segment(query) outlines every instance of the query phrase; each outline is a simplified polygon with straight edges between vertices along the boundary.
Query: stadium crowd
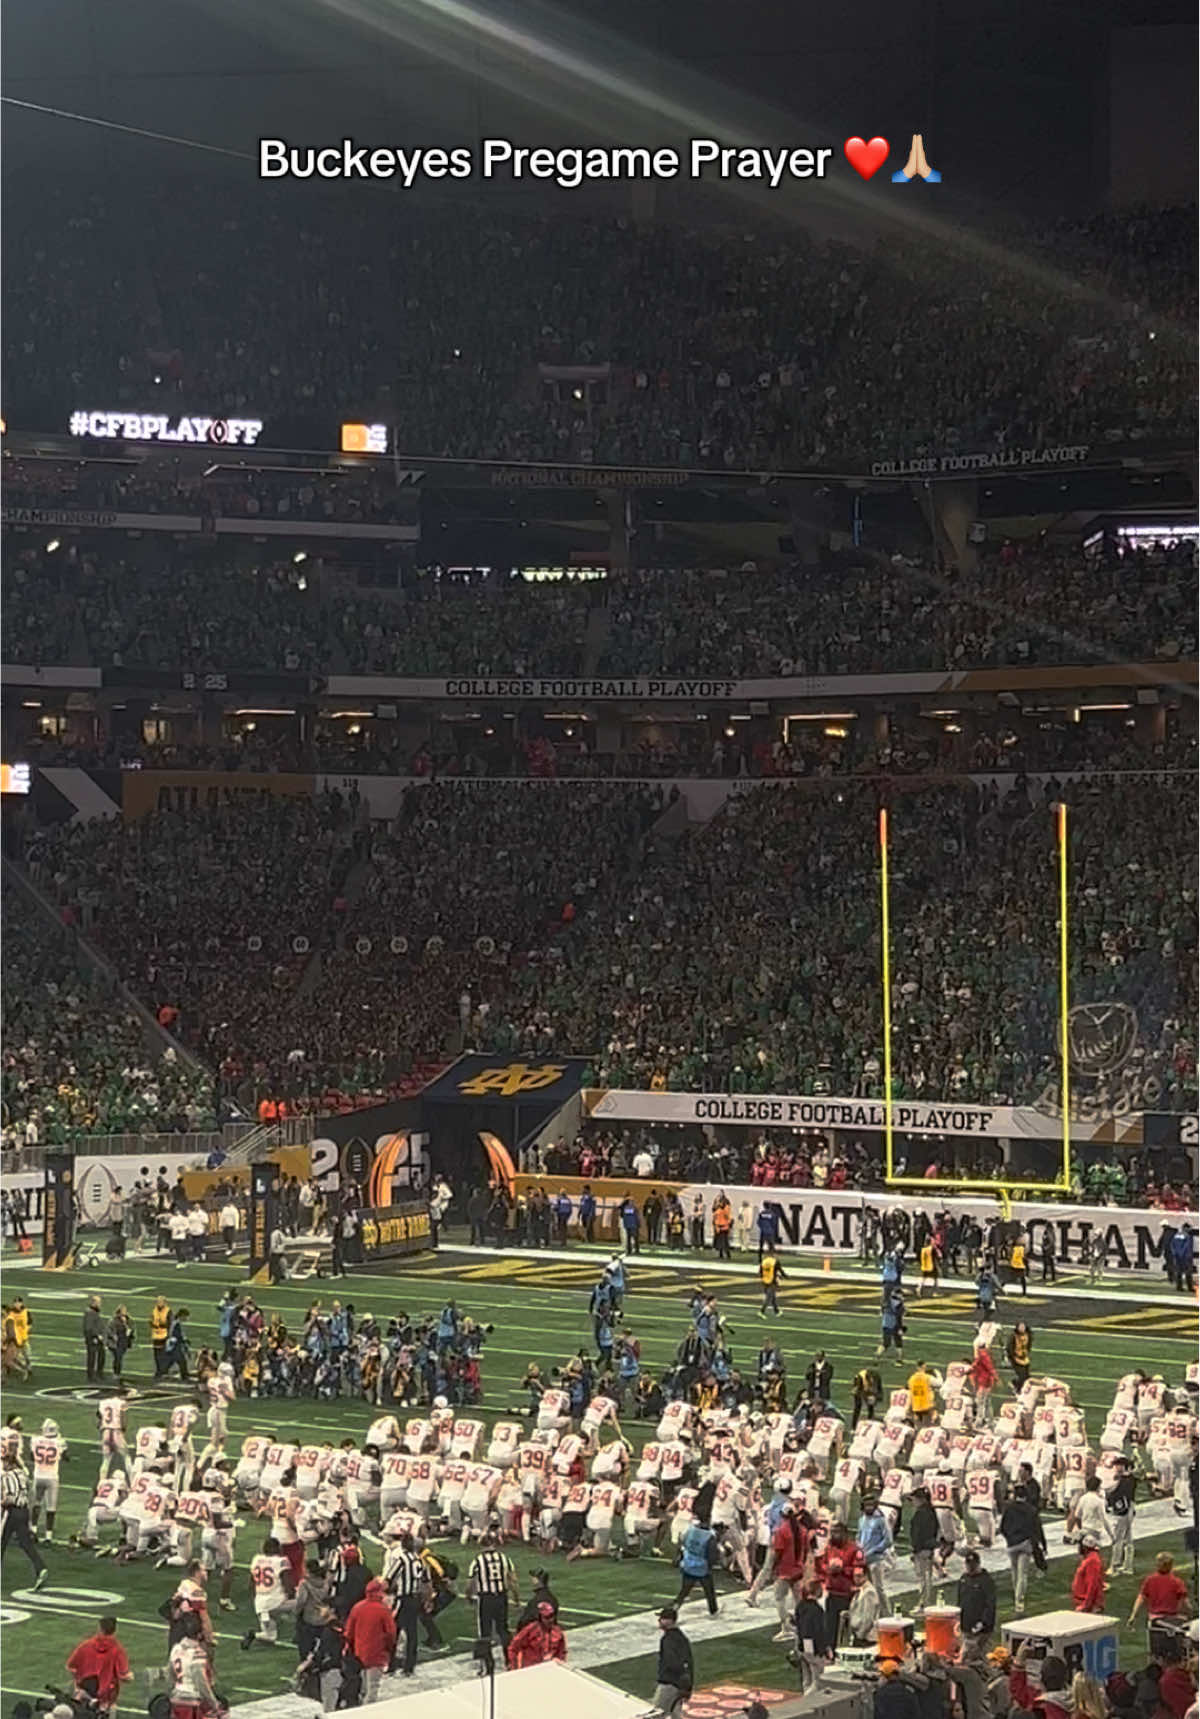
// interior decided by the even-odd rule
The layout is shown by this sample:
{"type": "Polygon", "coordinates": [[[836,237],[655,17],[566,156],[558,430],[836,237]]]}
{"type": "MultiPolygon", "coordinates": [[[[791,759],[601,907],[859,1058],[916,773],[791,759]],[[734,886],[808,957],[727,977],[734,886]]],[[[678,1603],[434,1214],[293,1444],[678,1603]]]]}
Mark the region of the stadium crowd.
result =
{"type": "Polygon", "coordinates": [[[189,463],[181,459],[153,459],[144,464],[90,458],[8,456],[4,461],[5,504],[13,508],[56,508],[141,514],[177,514],[211,519],[226,517],[351,525],[386,523],[409,512],[388,466],[335,466],[318,470],[246,464],[244,455],[226,465],[189,463]]]}
{"type": "MultiPolygon", "coordinates": [[[[808,797],[762,789],[736,798],[704,829],[647,855],[632,893],[609,915],[589,918],[561,964],[528,965],[510,975],[508,992],[472,1023],[482,1043],[494,1049],[594,1047],[598,1085],[880,1095],[875,793],[864,786],[822,798],[819,821],[808,797]]],[[[1026,799],[962,786],[896,796],[892,813],[893,1036],[895,1095],[957,1097],[983,1102],[1031,1102],[1054,1080],[1055,918],[1051,816],[1026,799]]],[[[1137,1012],[1140,1040],[1126,1070],[1151,1084],[1156,1103],[1179,1108],[1195,1080],[1193,927],[1187,902],[1195,826],[1192,799],[1169,779],[1132,778],[1115,797],[1103,777],[1067,784],[1074,863],[1074,1000],[1123,1000],[1137,1012]]]]}
{"type": "MultiPolygon", "coordinates": [[[[708,825],[670,838],[650,834],[663,801],[638,783],[523,784],[444,783],[412,788],[395,823],[368,823],[362,803],[336,795],[315,802],[256,794],[236,807],[161,810],[139,823],[72,824],[32,838],[30,871],[110,957],[124,981],[234,1088],[301,1097],[338,1083],[386,1091],[396,1071],[451,1047],[590,1055],[596,1085],[880,1095],[875,784],[828,784],[808,792],[761,788],[733,798],[708,825]]],[[[1028,1104],[1055,1091],[1057,984],[1052,824],[1047,804],[1026,791],[949,784],[893,794],[893,1023],[895,1096],[1028,1104]]],[[[1073,1001],[1122,1003],[1133,1015],[1126,1055],[1095,1095],[1141,1108],[1180,1109],[1195,1101],[1195,932],[1189,869],[1196,844],[1195,805],[1178,777],[1093,777],[1063,785],[1071,809],[1073,1001]]]]}
{"type": "Polygon", "coordinates": [[[313,953],[346,909],[342,892],[363,836],[354,803],[337,794],[291,799],[264,794],[210,811],[158,810],[136,823],[93,821],[41,832],[31,842],[26,857],[31,874],[109,956],[123,980],[230,1085],[268,1057],[282,1071],[292,1055],[304,1062],[304,1048],[297,1048],[291,1007],[304,1005],[295,992],[313,953]]]}
{"type": "Polygon", "coordinates": [[[951,270],[914,240],[873,255],[796,231],[768,235],[483,210],[465,227],[460,210],[406,210],[402,229],[360,213],[355,198],[323,203],[316,220],[310,198],[210,202],[193,185],[156,193],[140,220],[159,236],[151,257],[121,237],[126,219],[95,197],[28,199],[12,209],[13,245],[23,257],[42,256],[66,224],[72,232],[72,260],[39,292],[13,279],[4,354],[13,413],[37,428],[55,427],[83,402],[333,423],[339,415],[403,423],[406,449],[419,455],[753,469],[970,450],[1190,436],[1194,423],[1194,210],[1153,210],[1004,237],[1006,249],[961,252],[951,270]],[[583,400],[545,397],[538,364],[602,366],[606,381],[583,400]],[[98,313],[91,283],[133,274],[119,312],[98,313]],[[160,306],[161,321],[138,330],[130,304],[160,306]]]}
{"type": "Polygon", "coordinates": [[[790,676],[1053,662],[1171,659],[1195,655],[1195,544],[1183,542],[1089,558],[1077,549],[1006,544],[980,557],[974,573],[947,575],[902,556],[868,566],[849,553],[830,558],[819,570],[789,566],[742,573],[684,569],[638,570],[611,589],[612,624],[600,668],[612,673],[676,672],[790,676]]]}
{"type": "Polygon", "coordinates": [[[572,733],[454,733],[447,725],[430,723],[428,738],[405,745],[387,720],[344,722],[318,717],[307,745],[294,723],[282,734],[232,718],[220,742],[154,740],[127,733],[87,743],[35,734],[13,742],[30,765],[107,770],[133,769],[335,773],[442,779],[478,777],[648,781],[683,778],[744,780],[844,775],[887,777],[999,773],[1007,789],[1049,801],[1061,790],[1060,773],[1186,772],[1196,767],[1197,739],[1168,708],[1161,739],[1151,741],[1122,710],[1115,713],[1043,715],[1036,725],[982,713],[935,718],[899,712],[889,717],[887,737],[878,739],[868,721],[847,716],[840,725],[794,723],[786,733],[778,720],[760,719],[751,728],[730,722],[713,737],[689,724],[655,725],[641,741],[610,752],[589,749],[599,734],[581,721],[572,733]],[[1044,780],[1020,780],[1032,771],[1044,780]]]}
{"type": "Polygon", "coordinates": [[[10,535],[9,650],[14,659],[40,664],[66,661],[168,668],[326,670],[411,676],[479,673],[581,674],[585,668],[590,611],[607,604],[597,671],[604,675],[691,674],[746,678],[913,671],[1059,662],[1191,660],[1197,651],[1195,544],[1184,540],[1099,555],[1043,544],[1005,544],[981,556],[974,572],[945,574],[919,559],[830,552],[816,568],[791,564],[732,569],[647,568],[607,581],[536,583],[504,574],[463,581],[434,568],[415,573],[396,591],[366,589],[306,556],[255,561],[223,544],[134,546],[101,533],[63,540],[10,535]]]}
{"type": "MultiPolygon", "coordinates": [[[[664,1181],[747,1188],[802,1187],[833,1191],[883,1189],[886,1185],[878,1138],[841,1133],[834,1144],[821,1130],[723,1128],[711,1139],[699,1125],[656,1124],[640,1128],[615,1128],[590,1118],[574,1138],[532,1144],[519,1155],[522,1172],[584,1179],[633,1177],[642,1183],[664,1181]]],[[[1166,1211],[1187,1209],[1188,1183],[1179,1180],[1179,1154],[1145,1151],[1115,1156],[1107,1145],[1086,1158],[1078,1153],[1072,1158],[1072,1200],[1101,1205],[1132,1205],[1166,1211]]],[[[999,1158],[982,1168],[977,1144],[974,1158],[969,1155],[971,1143],[935,1136],[931,1142],[898,1135],[897,1173],[931,1174],[965,1181],[985,1170],[991,1175],[999,1169],[999,1158]],[[912,1150],[915,1160],[910,1166],[905,1155],[912,1150]]],[[[696,1229],[688,1218],[686,1228],[680,1225],[677,1244],[703,1250],[714,1238],[708,1217],[696,1229]]],[[[660,1214],[652,1227],[643,1209],[646,1197],[636,1183],[631,1197],[645,1225],[648,1240],[673,1239],[660,1214]]],[[[737,1213],[737,1246],[752,1246],[757,1233],[748,1201],[737,1213]]],[[[659,1206],[664,1198],[655,1184],[649,1192],[659,1206]]]]}
{"type": "Polygon", "coordinates": [[[151,1055],[152,1029],[127,1006],[112,983],[105,984],[77,961],[69,928],[58,932],[41,916],[24,910],[20,893],[8,888],[3,891],[2,928],[4,955],[2,1085],[5,1145],[61,1145],[81,1135],[185,1131],[216,1126],[214,1082],[208,1071],[171,1049],[151,1055]]]}

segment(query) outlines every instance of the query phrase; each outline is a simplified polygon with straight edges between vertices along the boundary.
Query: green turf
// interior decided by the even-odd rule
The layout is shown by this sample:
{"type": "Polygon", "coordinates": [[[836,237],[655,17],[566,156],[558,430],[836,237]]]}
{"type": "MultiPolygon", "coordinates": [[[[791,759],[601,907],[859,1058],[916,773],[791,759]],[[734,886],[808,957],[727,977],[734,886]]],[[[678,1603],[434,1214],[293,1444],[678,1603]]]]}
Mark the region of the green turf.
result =
{"type": "MultiPolygon", "coordinates": [[[[332,1292],[382,1320],[398,1309],[433,1312],[452,1293],[462,1309],[497,1326],[485,1352],[483,1419],[524,1407],[516,1385],[529,1359],[548,1368],[589,1340],[586,1301],[595,1261],[458,1255],[399,1264],[392,1273],[357,1274],[339,1284],[296,1283],[261,1291],[259,1302],[297,1320],[317,1294],[328,1303],[332,1292]]],[[[192,1346],[215,1341],[216,1301],[239,1274],[229,1269],[134,1259],[68,1275],[6,1270],[6,1293],[21,1289],[34,1313],[35,1378],[4,1388],[4,1413],[21,1412],[27,1434],[51,1413],[74,1445],[58,1521],[59,1538],[79,1527],[95,1480],[97,1453],[93,1403],[68,1391],[83,1387],[81,1319],[86,1293],[98,1289],[108,1311],[124,1300],[137,1323],[139,1341],[126,1374],[136,1386],[147,1376],[146,1315],[160,1286],[175,1305],[190,1305],[192,1346]]],[[[1194,1313],[1188,1307],[1044,1299],[1036,1288],[1018,1307],[1036,1331],[1035,1366],[1069,1381],[1095,1435],[1118,1375],[1140,1364],[1177,1381],[1195,1350],[1194,1313]]],[[[845,1405],[851,1375],[873,1351],[877,1336],[877,1287],[810,1280],[785,1285],[785,1315],[772,1324],[796,1381],[816,1348],[824,1347],[836,1366],[835,1397],[845,1405]]],[[[685,1291],[696,1277],[716,1288],[732,1326],[735,1360],[751,1372],[763,1329],[751,1280],[706,1274],[702,1260],[681,1275],[649,1260],[634,1263],[626,1316],[651,1369],[665,1364],[683,1332],[685,1291]]],[[[11,1550],[2,1574],[5,1603],[33,1614],[3,1629],[3,1688],[7,1702],[57,1679],[71,1645],[92,1629],[103,1603],[65,1594],[34,1609],[10,1597],[29,1581],[26,1560],[11,1550]]],[[[55,1545],[47,1553],[53,1586],[118,1594],[122,1637],[139,1672],[162,1661],[166,1633],[155,1612],[177,1574],[140,1564],[120,1566],[55,1545]]],[[[565,1563],[559,1554],[549,1561],[568,1629],[644,1611],[674,1592],[677,1577],[665,1561],[565,1563]]],[[[257,1544],[255,1531],[245,1526],[238,1539],[237,1614],[219,1614],[218,1681],[233,1701],[278,1693],[295,1663],[291,1648],[239,1650],[236,1637],[252,1622],[245,1567],[257,1544]]],[[[230,1414],[232,1449],[252,1426],[336,1438],[364,1432],[372,1415],[366,1404],[240,1398],[230,1414]]],[[[913,1304],[905,1373],[918,1357],[943,1365],[970,1352],[971,1300],[965,1289],[913,1304]]],[[[728,1677],[789,1687],[767,1613],[762,1630],[703,1644],[697,1659],[704,1684],[728,1677]]],[[[601,1674],[639,1694],[647,1694],[653,1666],[641,1659],[601,1668],[601,1674]]],[[[1069,1561],[1053,1565],[1029,1604],[1039,1610],[1061,1605],[1070,1573],[1069,1561]]],[[[464,1649],[471,1628],[468,1607],[460,1603],[446,1614],[442,1632],[464,1649]]],[[[160,1406],[132,1403],[130,1428],[159,1417],[160,1406]]],[[[129,1711],[144,1711],[144,1684],[126,1702],[129,1711]]],[[[526,1572],[539,1555],[517,1550],[516,1563],[526,1572]]],[[[625,1429],[640,1444],[650,1430],[635,1423],[625,1429]]],[[[1140,1542],[1137,1568],[1148,1567],[1148,1542],[1140,1542]]]]}

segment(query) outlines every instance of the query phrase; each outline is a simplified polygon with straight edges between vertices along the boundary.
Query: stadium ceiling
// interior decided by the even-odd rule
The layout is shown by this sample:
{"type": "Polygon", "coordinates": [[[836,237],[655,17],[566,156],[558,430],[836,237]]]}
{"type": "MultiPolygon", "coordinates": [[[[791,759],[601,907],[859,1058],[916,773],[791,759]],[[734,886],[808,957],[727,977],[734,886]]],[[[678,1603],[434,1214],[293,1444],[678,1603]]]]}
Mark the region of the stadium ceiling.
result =
{"type": "MultiPolygon", "coordinates": [[[[1071,212],[1101,191],[1111,30],[1124,25],[1187,26],[1195,16],[1177,0],[1118,0],[1099,10],[1081,0],[1046,0],[1021,8],[987,0],[962,8],[941,0],[863,0],[852,8],[781,5],[774,0],[570,0],[557,5],[446,0],[289,0],[249,9],[239,0],[109,0],[100,14],[90,0],[15,0],[6,8],[4,90],[6,98],[253,155],[258,137],[271,134],[309,143],[351,135],[374,143],[448,145],[507,135],[529,144],[672,142],[691,134],[776,143],[840,142],[854,130],[903,139],[916,130],[937,138],[950,173],[943,206],[962,195],[1013,207],[1047,192],[1071,212]]],[[[154,177],[237,161],[76,124],[27,108],[7,108],[4,135],[6,169],[79,169],[154,177]]],[[[813,218],[817,200],[801,192],[772,200],[775,212],[800,221],[813,218]]]]}

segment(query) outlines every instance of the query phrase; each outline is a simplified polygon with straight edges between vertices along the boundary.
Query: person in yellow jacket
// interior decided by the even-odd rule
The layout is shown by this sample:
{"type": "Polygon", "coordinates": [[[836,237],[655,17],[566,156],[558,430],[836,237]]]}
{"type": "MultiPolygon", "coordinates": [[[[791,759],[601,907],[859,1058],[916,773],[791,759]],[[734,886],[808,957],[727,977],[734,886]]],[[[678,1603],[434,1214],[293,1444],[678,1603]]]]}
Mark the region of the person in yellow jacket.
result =
{"type": "Polygon", "coordinates": [[[784,1271],[772,1248],[768,1247],[759,1262],[759,1274],[763,1289],[763,1301],[759,1317],[765,1317],[768,1311],[773,1311],[776,1317],[781,1316],[778,1301],[778,1286],[785,1276],[784,1271]]]}
{"type": "Polygon", "coordinates": [[[932,1422],[935,1405],[934,1382],[926,1369],[926,1363],[921,1361],[907,1382],[911,1406],[915,1421],[918,1426],[932,1422]]]}
{"type": "Polygon", "coordinates": [[[22,1298],[18,1296],[10,1303],[9,1314],[14,1348],[12,1362],[27,1378],[30,1374],[32,1365],[32,1356],[29,1344],[29,1340],[32,1321],[31,1316],[22,1298]]]}
{"type": "Polygon", "coordinates": [[[924,1296],[927,1285],[936,1295],[938,1283],[938,1251],[931,1239],[927,1239],[921,1247],[919,1253],[919,1265],[920,1275],[917,1288],[918,1297],[924,1296]]]}
{"type": "Polygon", "coordinates": [[[170,1328],[171,1310],[165,1298],[160,1294],[153,1305],[149,1318],[149,1330],[154,1361],[155,1377],[162,1377],[166,1369],[166,1346],[170,1328]]]}
{"type": "Polygon", "coordinates": [[[1012,1245],[1010,1257],[1010,1266],[1014,1281],[1019,1282],[1023,1295],[1027,1295],[1027,1253],[1023,1233],[1012,1245]]]}

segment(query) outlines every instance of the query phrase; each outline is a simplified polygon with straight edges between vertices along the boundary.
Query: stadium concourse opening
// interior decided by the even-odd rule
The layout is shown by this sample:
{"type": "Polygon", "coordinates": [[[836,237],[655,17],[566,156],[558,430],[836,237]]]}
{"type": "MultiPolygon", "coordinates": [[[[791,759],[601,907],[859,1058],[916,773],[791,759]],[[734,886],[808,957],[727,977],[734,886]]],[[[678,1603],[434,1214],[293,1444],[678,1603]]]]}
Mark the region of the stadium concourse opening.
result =
{"type": "Polygon", "coordinates": [[[1197,1703],[1197,900],[1197,404],[1194,8],[949,8],[714,5],[307,6],[298,10],[107,0],[103,18],[12,1],[6,13],[1,853],[0,1719],[313,1719],[326,1712],[712,1719],[1187,1719],[1197,1703]]]}

